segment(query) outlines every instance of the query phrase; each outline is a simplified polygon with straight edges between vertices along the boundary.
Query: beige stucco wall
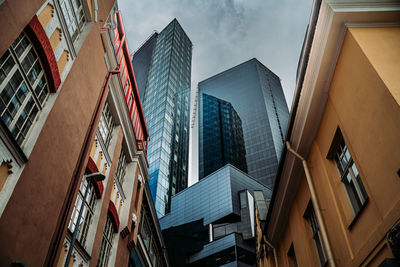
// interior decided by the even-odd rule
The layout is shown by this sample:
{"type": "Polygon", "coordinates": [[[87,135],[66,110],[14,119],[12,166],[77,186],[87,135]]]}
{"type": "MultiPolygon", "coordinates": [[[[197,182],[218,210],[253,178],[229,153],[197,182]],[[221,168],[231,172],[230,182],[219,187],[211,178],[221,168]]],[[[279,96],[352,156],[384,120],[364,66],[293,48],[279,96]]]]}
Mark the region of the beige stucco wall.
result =
{"type": "MultiPolygon", "coordinates": [[[[331,84],[328,98],[318,132],[307,159],[331,246],[337,266],[376,266],[386,257],[391,257],[391,252],[384,238],[386,233],[400,217],[400,178],[397,174],[400,164],[400,116],[399,95],[400,45],[400,28],[359,28],[349,30],[346,35],[331,84]],[[369,202],[356,220],[334,162],[326,158],[337,127],[340,128],[359,172],[369,198],[369,202]],[[353,221],[353,228],[348,228],[353,221]]],[[[309,225],[303,215],[310,198],[307,183],[303,177],[293,205],[292,205],[287,226],[278,248],[278,256],[279,266],[290,266],[287,255],[290,246],[293,241],[298,266],[319,266],[318,260],[309,225]]],[[[274,258],[270,257],[269,262],[273,264],[274,258]]]]}

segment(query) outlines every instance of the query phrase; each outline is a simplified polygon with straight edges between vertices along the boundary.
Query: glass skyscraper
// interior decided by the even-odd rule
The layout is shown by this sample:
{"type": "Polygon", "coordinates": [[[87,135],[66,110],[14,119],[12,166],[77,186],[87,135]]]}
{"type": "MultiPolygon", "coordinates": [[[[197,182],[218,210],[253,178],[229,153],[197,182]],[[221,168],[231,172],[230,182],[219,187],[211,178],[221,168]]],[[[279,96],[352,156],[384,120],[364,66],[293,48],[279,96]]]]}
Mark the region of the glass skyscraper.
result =
{"type": "MultiPolygon", "coordinates": [[[[289,112],[285,99],[279,77],[254,58],[205,80],[199,83],[199,96],[201,100],[203,94],[210,95],[231,103],[241,120],[246,153],[246,161],[249,175],[270,188],[273,188],[274,180],[276,173],[279,159],[282,149],[284,138],[289,116],[289,112]]],[[[199,120],[199,157],[200,161],[199,166],[204,165],[204,161],[209,145],[205,140],[207,140],[204,123],[204,116],[202,106],[202,101],[200,101],[199,109],[200,113],[199,120]]],[[[199,172],[199,179],[204,177],[199,172]]]]}
{"type": "Polygon", "coordinates": [[[154,34],[134,53],[132,62],[135,73],[138,77],[138,87],[150,137],[147,159],[148,157],[150,179],[149,184],[158,217],[163,216],[168,208],[168,202],[172,195],[187,186],[188,160],[190,95],[191,73],[192,43],[176,19],[174,19],[158,34],[154,34]]]}
{"type": "Polygon", "coordinates": [[[230,163],[244,172],[247,172],[246,153],[243,135],[242,123],[240,118],[230,102],[225,101],[207,94],[202,94],[200,100],[200,107],[202,110],[202,129],[200,129],[200,137],[203,141],[203,146],[200,147],[200,163],[199,167],[200,177],[204,177],[219,169],[228,163],[230,163]]]}

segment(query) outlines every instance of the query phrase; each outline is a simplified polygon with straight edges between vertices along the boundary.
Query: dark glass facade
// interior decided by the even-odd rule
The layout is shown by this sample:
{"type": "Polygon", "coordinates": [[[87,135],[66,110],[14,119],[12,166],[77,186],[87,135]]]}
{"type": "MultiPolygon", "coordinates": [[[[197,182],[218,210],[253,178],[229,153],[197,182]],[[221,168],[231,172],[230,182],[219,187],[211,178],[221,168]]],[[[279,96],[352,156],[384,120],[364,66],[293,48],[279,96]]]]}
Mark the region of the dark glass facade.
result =
{"type": "Polygon", "coordinates": [[[255,266],[255,238],[256,234],[255,223],[255,207],[258,201],[266,202],[271,196],[271,191],[266,187],[232,165],[228,164],[203,179],[172,197],[171,202],[171,211],[160,219],[160,224],[172,266],[221,266],[225,264],[231,264],[228,266],[255,266]],[[256,196],[256,192],[262,195],[261,199],[256,196]]]}
{"type": "Polygon", "coordinates": [[[152,57],[158,34],[159,33],[153,33],[146,41],[134,54],[132,60],[132,64],[134,68],[135,76],[140,98],[143,102],[144,93],[146,85],[152,57]]]}
{"type": "MultiPolygon", "coordinates": [[[[170,173],[169,185],[168,202],[169,203],[172,196],[184,189],[188,187],[188,166],[189,134],[189,124],[190,102],[190,89],[186,89],[175,94],[175,107],[174,114],[173,137],[171,143],[170,173]]],[[[168,203],[167,208],[167,212],[169,211],[170,207],[168,203]]]]}
{"type": "MultiPolygon", "coordinates": [[[[150,179],[149,184],[155,205],[158,217],[163,216],[168,208],[168,200],[173,191],[169,186],[174,176],[170,170],[176,170],[175,178],[178,185],[187,184],[188,158],[188,136],[190,93],[182,97],[181,92],[190,88],[191,76],[192,43],[175,18],[157,35],[150,37],[146,43],[134,54],[132,62],[135,73],[140,75],[138,85],[150,138],[147,159],[148,157],[150,179]],[[148,71],[144,70],[149,63],[148,71]],[[181,102],[187,100],[187,105],[181,102]],[[176,113],[179,109],[180,115],[176,113]],[[179,123],[179,127],[174,125],[179,123]],[[177,150],[177,146],[182,147],[177,150]]],[[[175,192],[181,188],[176,187],[175,192]]]]}
{"type": "Polygon", "coordinates": [[[243,135],[242,123],[240,118],[231,103],[206,94],[202,94],[200,101],[202,101],[202,127],[201,132],[203,133],[202,138],[203,149],[201,154],[199,167],[200,177],[205,177],[228,163],[233,165],[243,171],[247,173],[246,153],[243,135]]]}
{"type": "MultiPolygon", "coordinates": [[[[288,109],[282,89],[279,77],[272,72],[256,59],[250,60],[214,76],[199,83],[199,94],[200,98],[204,94],[210,95],[231,103],[241,120],[246,153],[246,161],[248,170],[248,174],[270,188],[274,187],[273,186],[279,159],[282,150],[283,142],[289,115],[288,109]]],[[[203,112],[202,101],[199,101],[199,108],[200,113],[199,120],[199,152],[200,166],[207,148],[204,142],[205,138],[203,119],[203,112]]],[[[199,172],[199,179],[203,178],[199,172]]]]}

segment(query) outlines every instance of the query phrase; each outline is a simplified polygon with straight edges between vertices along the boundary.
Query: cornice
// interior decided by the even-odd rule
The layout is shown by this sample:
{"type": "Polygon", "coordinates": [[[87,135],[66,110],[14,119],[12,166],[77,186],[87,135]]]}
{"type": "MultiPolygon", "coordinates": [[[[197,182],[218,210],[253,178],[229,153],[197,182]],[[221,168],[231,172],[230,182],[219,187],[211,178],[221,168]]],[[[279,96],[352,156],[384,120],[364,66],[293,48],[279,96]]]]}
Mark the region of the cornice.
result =
{"type": "MultiPolygon", "coordinates": [[[[335,1],[323,0],[320,6],[307,66],[301,65],[305,74],[303,83],[296,86],[302,88],[296,115],[292,120],[293,128],[288,140],[291,142],[293,148],[306,158],[308,154],[319,127],[327,100],[331,83],[347,29],[354,27],[394,27],[400,25],[400,2],[386,1],[335,1]]],[[[298,189],[299,182],[302,176],[303,170],[300,163],[295,161],[292,155],[286,154],[282,171],[280,175],[279,183],[276,187],[276,199],[268,213],[271,213],[267,231],[268,237],[273,244],[277,244],[283,233],[288,219],[289,212],[298,189]]]]}

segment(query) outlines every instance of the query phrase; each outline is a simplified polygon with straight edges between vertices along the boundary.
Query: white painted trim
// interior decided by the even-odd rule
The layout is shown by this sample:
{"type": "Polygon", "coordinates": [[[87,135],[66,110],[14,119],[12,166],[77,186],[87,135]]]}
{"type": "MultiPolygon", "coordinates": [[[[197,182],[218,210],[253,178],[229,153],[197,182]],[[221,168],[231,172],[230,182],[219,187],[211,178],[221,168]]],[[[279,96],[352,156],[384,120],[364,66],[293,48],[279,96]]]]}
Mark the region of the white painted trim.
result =
{"type": "Polygon", "coordinates": [[[363,1],[358,0],[356,1],[337,1],[328,0],[324,1],[327,2],[333,10],[335,12],[365,12],[388,11],[400,11],[400,3],[395,1],[378,0],[368,1],[363,0],[363,1]]]}
{"type": "Polygon", "coordinates": [[[398,22],[385,22],[379,23],[381,22],[367,23],[362,23],[352,22],[344,23],[345,27],[350,28],[378,28],[389,27],[387,28],[394,27],[400,27],[400,21],[398,22]]]}
{"type": "Polygon", "coordinates": [[[144,255],[148,265],[146,266],[152,267],[153,265],[151,263],[150,259],[148,255],[142,239],[140,234],[138,234],[137,239],[140,246],[140,248],[142,251],[144,255]]]}

